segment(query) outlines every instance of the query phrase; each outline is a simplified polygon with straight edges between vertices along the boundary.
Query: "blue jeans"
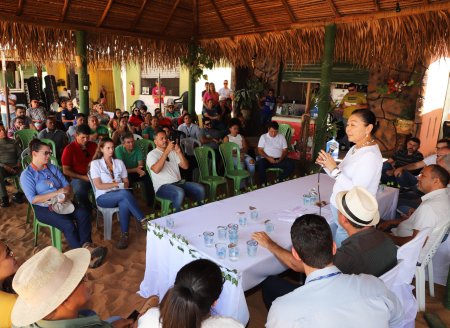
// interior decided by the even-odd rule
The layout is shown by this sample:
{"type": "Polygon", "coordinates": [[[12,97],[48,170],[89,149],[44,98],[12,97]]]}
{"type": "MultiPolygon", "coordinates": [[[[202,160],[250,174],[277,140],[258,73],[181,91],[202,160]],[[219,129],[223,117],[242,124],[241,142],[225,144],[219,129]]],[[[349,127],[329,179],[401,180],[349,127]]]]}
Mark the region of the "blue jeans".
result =
{"type": "Polygon", "coordinates": [[[81,207],[83,207],[90,212],[92,209],[92,205],[89,200],[88,194],[91,189],[92,191],[91,183],[80,179],[72,179],[71,183],[75,197],[81,207]]]}
{"type": "Polygon", "coordinates": [[[382,171],[381,182],[384,183],[392,182],[399,185],[401,187],[412,187],[416,186],[418,181],[416,176],[415,176],[411,173],[410,172],[405,170],[401,175],[397,177],[393,176],[388,176],[386,173],[387,170],[392,170],[393,168],[391,164],[387,162],[383,163],[382,171]]]}
{"type": "Polygon", "coordinates": [[[338,221],[338,209],[334,206],[330,204],[331,212],[332,212],[333,220],[332,224],[330,225],[333,233],[333,235],[337,248],[339,248],[344,240],[348,238],[348,234],[342,226],[341,227],[338,221]]]}
{"type": "MultiPolygon", "coordinates": [[[[247,169],[250,175],[249,179],[250,183],[252,183],[254,174],[255,172],[255,167],[256,163],[255,161],[250,155],[246,154],[245,153],[243,160],[241,160],[241,167],[247,169]],[[253,163],[250,162],[254,161],[253,162],[253,163]]],[[[237,157],[233,157],[234,167],[236,170],[237,166],[237,157]]],[[[242,180],[241,187],[245,187],[245,180],[242,180]]]]}
{"type": "Polygon", "coordinates": [[[33,205],[37,217],[40,222],[44,223],[57,228],[62,231],[69,245],[72,249],[79,248],[86,242],[92,242],[91,235],[91,224],[89,212],[84,208],[80,207],[76,207],[74,212],[70,214],[60,214],[50,211],[48,207],[33,205]]]}
{"type": "Polygon", "coordinates": [[[175,183],[162,185],[156,192],[156,196],[166,199],[172,200],[172,205],[178,213],[184,200],[185,192],[191,200],[198,202],[202,202],[205,198],[205,189],[201,184],[193,182],[177,182],[175,183]]]}
{"type": "Polygon", "coordinates": [[[97,198],[97,203],[100,207],[109,208],[119,207],[119,219],[122,232],[128,232],[129,226],[129,221],[130,215],[134,216],[140,222],[144,217],[144,213],[140,210],[135,198],[129,190],[121,189],[116,191],[112,191],[102,195],[97,198]]]}

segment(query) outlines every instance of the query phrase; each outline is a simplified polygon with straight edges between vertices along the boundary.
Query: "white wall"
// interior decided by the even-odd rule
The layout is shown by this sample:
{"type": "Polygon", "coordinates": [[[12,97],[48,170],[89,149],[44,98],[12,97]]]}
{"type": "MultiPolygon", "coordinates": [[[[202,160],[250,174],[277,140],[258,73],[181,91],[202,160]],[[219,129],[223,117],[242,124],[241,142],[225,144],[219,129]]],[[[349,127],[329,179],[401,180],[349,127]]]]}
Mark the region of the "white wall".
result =
{"type": "Polygon", "coordinates": [[[223,81],[228,80],[230,86],[232,85],[231,76],[231,67],[215,67],[211,70],[204,70],[204,74],[208,75],[208,80],[200,79],[196,84],[195,104],[196,114],[200,114],[202,110],[202,99],[201,95],[203,90],[204,90],[204,86],[205,82],[213,82],[215,85],[217,91],[223,87],[223,81]]]}

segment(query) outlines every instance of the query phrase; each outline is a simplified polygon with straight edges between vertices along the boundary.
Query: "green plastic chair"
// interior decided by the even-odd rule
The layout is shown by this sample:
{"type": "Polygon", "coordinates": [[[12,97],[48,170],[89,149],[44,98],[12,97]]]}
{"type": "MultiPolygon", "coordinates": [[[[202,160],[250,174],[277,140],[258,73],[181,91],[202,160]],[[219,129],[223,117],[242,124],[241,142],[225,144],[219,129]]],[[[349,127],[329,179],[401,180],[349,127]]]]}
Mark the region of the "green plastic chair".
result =
{"type": "MultiPolygon", "coordinates": [[[[171,200],[162,198],[156,195],[156,192],[155,194],[153,208],[155,208],[155,202],[158,201],[161,203],[161,217],[169,215],[170,211],[171,204],[172,204],[171,200]]],[[[148,173],[151,180],[151,169],[146,165],[147,175],[148,173]]]]}
{"type": "Polygon", "coordinates": [[[232,142],[227,142],[220,145],[219,150],[225,166],[225,177],[233,180],[234,186],[234,195],[240,194],[240,188],[242,180],[248,178],[250,175],[248,171],[242,168],[240,157],[240,151],[239,147],[236,143],[232,142]],[[237,163],[235,168],[235,158],[237,163]]]}
{"type": "Polygon", "coordinates": [[[227,189],[227,195],[228,193],[228,186],[226,178],[218,175],[216,169],[216,165],[215,152],[211,147],[205,146],[194,148],[194,153],[198,164],[200,175],[199,182],[205,184],[209,186],[209,191],[210,201],[215,201],[216,197],[217,187],[220,185],[225,184],[227,189]]]}
{"type": "Polygon", "coordinates": [[[140,148],[145,158],[150,151],[149,145],[150,146],[151,144],[152,148],[150,149],[155,149],[156,147],[154,141],[147,139],[137,139],[139,140],[135,140],[135,145],[140,148]]]}
{"type": "Polygon", "coordinates": [[[50,146],[51,150],[52,150],[53,154],[52,156],[56,156],[56,145],[54,141],[50,139],[44,138],[40,139],[38,139],[42,142],[50,146]]]}
{"type": "Polygon", "coordinates": [[[31,140],[37,138],[38,132],[35,130],[28,129],[24,129],[22,130],[16,131],[14,134],[14,139],[18,140],[19,139],[23,149],[27,148],[31,140]]]}
{"type": "Polygon", "coordinates": [[[290,125],[281,123],[279,126],[278,133],[282,134],[285,137],[288,147],[289,148],[291,144],[292,134],[292,129],[290,125]]]}

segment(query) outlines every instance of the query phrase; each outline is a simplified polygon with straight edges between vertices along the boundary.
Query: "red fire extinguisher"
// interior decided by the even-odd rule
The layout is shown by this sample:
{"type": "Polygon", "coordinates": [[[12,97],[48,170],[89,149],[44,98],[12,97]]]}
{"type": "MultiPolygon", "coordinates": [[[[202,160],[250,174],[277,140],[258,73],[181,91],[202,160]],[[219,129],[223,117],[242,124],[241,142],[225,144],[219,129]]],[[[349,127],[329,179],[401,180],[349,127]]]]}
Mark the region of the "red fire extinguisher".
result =
{"type": "Polygon", "coordinates": [[[135,86],[133,81],[131,81],[130,84],[131,85],[130,92],[133,97],[135,94],[135,86]]]}

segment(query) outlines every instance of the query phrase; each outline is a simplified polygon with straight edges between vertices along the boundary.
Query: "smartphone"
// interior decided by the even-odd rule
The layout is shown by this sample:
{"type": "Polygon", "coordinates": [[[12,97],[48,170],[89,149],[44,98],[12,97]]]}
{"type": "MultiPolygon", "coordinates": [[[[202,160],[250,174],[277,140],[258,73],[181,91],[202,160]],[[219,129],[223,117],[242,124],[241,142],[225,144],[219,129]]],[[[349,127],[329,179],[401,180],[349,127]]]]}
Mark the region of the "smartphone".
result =
{"type": "Polygon", "coordinates": [[[128,319],[132,319],[130,320],[136,321],[140,313],[136,310],[134,310],[127,318],[128,319]]]}

